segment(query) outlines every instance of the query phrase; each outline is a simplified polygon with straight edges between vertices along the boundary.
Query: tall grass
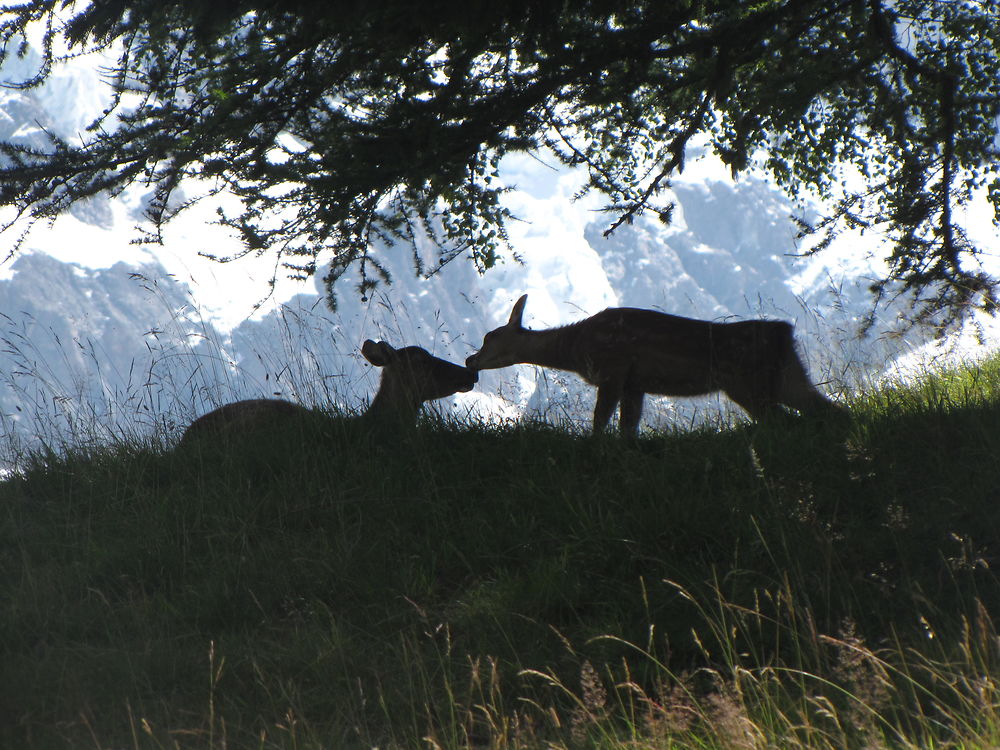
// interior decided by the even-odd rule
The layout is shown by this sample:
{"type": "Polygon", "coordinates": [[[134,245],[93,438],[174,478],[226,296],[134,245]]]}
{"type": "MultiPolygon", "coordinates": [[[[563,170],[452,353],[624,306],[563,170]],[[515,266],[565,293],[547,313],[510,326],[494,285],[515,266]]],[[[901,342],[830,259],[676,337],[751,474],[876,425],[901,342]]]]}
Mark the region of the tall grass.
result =
{"type": "Polygon", "coordinates": [[[105,323],[110,329],[97,334],[98,322],[90,326],[60,319],[61,327],[49,326],[27,312],[0,316],[0,352],[4,356],[0,382],[4,390],[3,411],[0,415],[0,468],[15,470],[26,454],[39,451],[57,453],[117,442],[134,445],[170,434],[181,423],[189,422],[215,400],[229,400],[242,389],[255,386],[239,375],[227,354],[227,344],[209,322],[199,317],[192,304],[177,306],[176,292],[135,274],[133,280],[150,303],[149,330],[115,332],[113,315],[105,323]]]}
{"type": "Polygon", "coordinates": [[[189,292],[132,273],[133,292],[147,303],[146,319],[130,321],[132,327],[118,331],[114,308],[106,320],[82,324],[69,317],[49,326],[28,312],[0,314],[0,471],[17,470],[23,457],[39,451],[57,454],[115,443],[134,445],[150,442],[171,445],[181,430],[196,417],[214,408],[244,398],[283,397],[311,405],[342,406],[362,404],[371,384],[346,374],[361,341],[348,341],[326,316],[308,313],[294,306],[282,306],[261,320],[246,324],[254,333],[240,327],[226,336],[219,332],[191,300],[189,292]]]}
{"type": "Polygon", "coordinates": [[[500,427],[429,419],[404,436],[374,436],[357,422],[321,412],[271,430],[173,450],[169,443],[117,441],[20,457],[20,472],[0,484],[0,745],[14,747],[510,748],[973,747],[996,745],[1000,593],[992,568],[1000,551],[998,397],[1000,363],[996,360],[858,396],[844,424],[792,418],[646,435],[634,444],[573,434],[529,421],[500,427]]]}

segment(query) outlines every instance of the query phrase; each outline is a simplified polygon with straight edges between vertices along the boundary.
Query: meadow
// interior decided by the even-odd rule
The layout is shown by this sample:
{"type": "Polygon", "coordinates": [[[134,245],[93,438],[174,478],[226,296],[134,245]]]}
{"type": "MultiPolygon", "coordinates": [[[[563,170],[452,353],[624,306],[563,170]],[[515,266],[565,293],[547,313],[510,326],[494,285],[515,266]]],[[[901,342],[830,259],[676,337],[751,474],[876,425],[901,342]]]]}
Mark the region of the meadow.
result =
{"type": "Polygon", "coordinates": [[[993,568],[1000,560],[1000,358],[855,395],[843,422],[780,417],[759,425],[738,421],[643,436],[635,444],[610,436],[595,438],[529,421],[498,426],[430,419],[391,439],[368,433],[355,421],[323,412],[269,432],[175,448],[167,441],[137,438],[25,455],[0,488],[0,746],[15,748],[644,748],[968,748],[1000,745],[1000,586],[993,568]]]}

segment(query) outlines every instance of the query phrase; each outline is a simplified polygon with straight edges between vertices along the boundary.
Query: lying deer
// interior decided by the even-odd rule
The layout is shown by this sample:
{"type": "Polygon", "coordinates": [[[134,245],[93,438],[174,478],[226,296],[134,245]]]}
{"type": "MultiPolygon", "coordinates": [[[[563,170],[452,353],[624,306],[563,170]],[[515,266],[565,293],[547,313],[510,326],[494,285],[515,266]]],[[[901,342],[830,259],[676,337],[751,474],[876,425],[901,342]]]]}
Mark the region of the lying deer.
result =
{"type": "MultiPolygon", "coordinates": [[[[477,372],[433,356],[421,347],[413,346],[396,349],[384,341],[365,340],[361,349],[363,356],[373,365],[383,368],[378,391],[361,419],[377,423],[414,424],[424,402],[471,390],[478,379],[477,372]]],[[[185,431],[180,441],[182,445],[207,435],[260,428],[291,417],[308,414],[312,411],[303,406],[279,399],[251,399],[225,405],[196,419],[185,431]]]]}
{"type": "Polygon", "coordinates": [[[526,330],[521,323],[527,298],[525,294],[514,305],[508,323],[486,334],[480,351],[466,359],[466,366],[473,370],[493,369],[524,363],[574,372],[598,388],[593,420],[594,434],[604,431],[616,407],[620,406],[620,427],[622,435],[636,435],[646,394],[693,396],[722,391],[757,420],[780,404],[805,412],[837,408],[812,385],[796,352],[791,323],[759,320],[724,323],[716,323],[634,308],[610,308],[574,324],[547,330],[526,330]]]}

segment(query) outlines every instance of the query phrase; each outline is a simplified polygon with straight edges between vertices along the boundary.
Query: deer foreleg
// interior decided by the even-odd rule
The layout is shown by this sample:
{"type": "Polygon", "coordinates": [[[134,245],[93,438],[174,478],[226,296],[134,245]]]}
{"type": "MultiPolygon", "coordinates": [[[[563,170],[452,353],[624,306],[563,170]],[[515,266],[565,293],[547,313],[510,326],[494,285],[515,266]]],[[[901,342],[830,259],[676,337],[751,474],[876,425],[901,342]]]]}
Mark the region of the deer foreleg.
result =
{"type": "Polygon", "coordinates": [[[620,388],[607,386],[600,386],[598,389],[593,419],[593,432],[595,435],[603,432],[607,426],[611,416],[615,409],[618,405],[621,397],[621,392],[620,388]]]}
{"type": "Polygon", "coordinates": [[[622,437],[635,437],[639,432],[639,421],[642,417],[642,404],[647,394],[641,391],[626,390],[622,395],[621,414],[618,420],[618,426],[622,433],[622,437]]]}

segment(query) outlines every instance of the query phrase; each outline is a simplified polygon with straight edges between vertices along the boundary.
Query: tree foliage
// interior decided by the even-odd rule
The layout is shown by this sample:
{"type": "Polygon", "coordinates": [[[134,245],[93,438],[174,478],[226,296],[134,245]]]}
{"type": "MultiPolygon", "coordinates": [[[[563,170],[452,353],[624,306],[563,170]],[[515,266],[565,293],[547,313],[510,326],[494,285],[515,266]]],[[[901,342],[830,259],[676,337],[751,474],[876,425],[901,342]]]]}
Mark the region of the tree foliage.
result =
{"type": "Polygon", "coordinates": [[[995,310],[997,280],[983,271],[957,216],[974,191],[985,188],[1000,217],[997,122],[1000,111],[1000,6],[996,0],[676,0],[580,0],[570,3],[428,0],[333,4],[316,0],[98,0],[82,5],[66,0],[38,0],[0,10],[0,38],[5,56],[21,54],[28,24],[44,24],[44,63],[37,76],[16,85],[39,86],[66,56],[104,46],[118,62],[107,74],[115,93],[113,104],[78,143],[50,135],[47,149],[0,143],[0,205],[16,207],[21,222],[58,215],[76,200],[139,182],[153,187],[149,217],[155,232],[186,203],[174,197],[188,177],[239,196],[242,209],[218,218],[238,233],[248,252],[273,252],[293,271],[311,275],[321,259],[333,258],[328,284],[357,264],[367,287],[385,275],[371,244],[375,238],[411,246],[419,266],[418,236],[437,242],[440,263],[461,255],[488,269],[507,251],[498,163],[505,153],[549,148],[566,164],[586,168],[590,188],[607,196],[608,231],[648,211],[670,220],[669,183],[694,139],[706,139],[735,174],[752,167],[765,169],[791,196],[819,194],[833,210],[810,228],[820,249],[843,227],[866,228],[892,240],[887,275],[873,286],[877,293],[910,293],[920,319],[955,322],[974,309],[995,310]]]}

